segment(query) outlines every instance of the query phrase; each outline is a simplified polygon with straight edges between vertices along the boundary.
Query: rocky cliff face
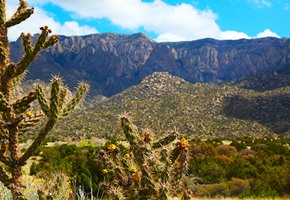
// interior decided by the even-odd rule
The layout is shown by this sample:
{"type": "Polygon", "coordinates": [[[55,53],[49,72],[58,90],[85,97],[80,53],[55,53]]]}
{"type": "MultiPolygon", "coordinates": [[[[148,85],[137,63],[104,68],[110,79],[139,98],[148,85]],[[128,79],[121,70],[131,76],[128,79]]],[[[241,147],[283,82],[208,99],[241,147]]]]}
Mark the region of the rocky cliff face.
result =
{"type": "MultiPolygon", "coordinates": [[[[99,94],[107,96],[113,95],[127,88],[140,82],[140,80],[154,72],[165,71],[191,82],[211,82],[215,83],[242,78],[262,72],[269,72],[277,70],[290,65],[290,39],[265,38],[261,39],[226,41],[221,41],[210,39],[206,39],[188,42],[164,43],[158,43],[141,33],[130,35],[121,35],[109,33],[84,36],[60,37],[60,42],[56,45],[41,53],[35,62],[31,66],[30,71],[27,75],[27,79],[40,79],[46,81],[50,79],[52,74],[58,74],[63,77],[65,81],[70,87],[74,87],[80,80],[85,80],[91,84],[91,95],[95,95],[99,94]]],[[[21,40],[11,43],[12,55],[12,60],[18,60],[22,54],[22,50],[21,40]]]]}

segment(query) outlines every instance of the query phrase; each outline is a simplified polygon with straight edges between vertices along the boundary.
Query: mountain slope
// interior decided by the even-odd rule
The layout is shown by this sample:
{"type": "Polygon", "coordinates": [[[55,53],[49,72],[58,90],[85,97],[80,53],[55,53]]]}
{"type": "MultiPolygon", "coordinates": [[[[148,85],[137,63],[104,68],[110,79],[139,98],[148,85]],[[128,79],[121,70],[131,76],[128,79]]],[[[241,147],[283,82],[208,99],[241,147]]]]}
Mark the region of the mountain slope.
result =
{"type": "Polygon", "coordinates": [[[181,133],[197,138],[207,138],[220,137],[224,138],[249,136],[258,137],[281,135],[289,134],[290,126],[290,88],[286,87],[264,92],[257,92],[227,85],[219,85],[200,83],[192,84],[178,77],[174,77],[168,73],[165,72],[161,73],[154,73],[142,80],[140,84],[129,88],[123,92],[102,101],[93,107],[76,112],[71,118],[67,119],[65,123],[70,128],[64,128],[64,124],[60,124],[54,132],[54,136],[58,136],[67,134],[71,137],[85,136],[103,137],[110,138],[119,137],[119,131],[117,123],[118,115],[124,112],[130,113],[129,114],[140,129],[149,128],[153,129],[158,135],[162,135],[171,130],[176,129],[181,133]]]}
{"type": "Polygon", "coordinates": [[[277,71],[275,71],[271,73],[263,73],[247,77],[247,78],[240,79],[238,80],[232,81],[226,84],[246,89],[251,89],[253,90],[262,92],[290,86],[290,65],[286,67],[281,69],[277,71]]]}
{"type": "MultiPolygon", "coordinates": [[[[40,79],[46,81],[50,79],[52,74],[60,74],[64,79],[68,86],[72,88],[81,80],[86,80],[91,86],[91,96],[98,95],[112,96],[120,92],[133,85],[139,84],[142,79],[154,72],[168,72],[173,75],[178,76],[192,83],[199,82],[219,83],[225,81],[234,80],[263,72],[271,72],[290,65],[290,39],[266,38],[247,40],[220,41],[212,39],[206,39],[186,42],[164,43],[158,43],[141,33],[129,35],[121,35],[110,33],[81,36],[77,36],[69,37],[61,36],[58,44],[46,50],[39,55],[37,59],[32,65],[27,75],[27,79],[40,79]]],[[[15,61],[20,58],[22,51],[21,41],[11,42],[12,58],[15,61]]]]}

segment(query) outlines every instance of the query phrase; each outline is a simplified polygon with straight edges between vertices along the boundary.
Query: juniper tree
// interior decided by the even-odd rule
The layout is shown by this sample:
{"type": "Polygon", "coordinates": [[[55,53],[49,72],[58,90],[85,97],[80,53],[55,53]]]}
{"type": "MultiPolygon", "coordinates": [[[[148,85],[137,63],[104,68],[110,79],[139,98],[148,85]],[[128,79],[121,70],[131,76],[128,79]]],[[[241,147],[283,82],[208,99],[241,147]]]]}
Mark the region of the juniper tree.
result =
{"type": "Polygon", "coordinates": [[[83,98],[88,90],[88,85],[84,83],[80,83],[76,91],[71,100],[64,101],[67,95],[68,90],[64,85],[60,77],[53,77],[51,85],[50,98],[46,97],[41,86],[31,90],[29,94],[20,98],[16,98],[15,90],[24,76],[27,70],[40,51],[49,47],[58,42],[58,37],[54,35],[50,36],[51,30],[45,26],[40,28],[41,32],[36,41],[32,43],[31,35],[22,33],[21,36],[23,43],[24,55],[17,63],[11,62],[8,35],[8,29],[24,21],[33,14],[33,8],[29,8],[25,0],[19,0],[20,4],[18,8],[10,19],[6,19],[6,0],[0,0],[0,94],[0,144],[1,148],[0,153],[0,180],[12,193],[13,199],[24,199],[22,192],[23,187],[21,183],[22,169],[28,159],[32,156],[34,152],[41,144],[58,120],[68,115],[83,98]],[[43,127],[39,129],[33,142],[22,155],[20,154],[19,143],[19,136],[25,132],[33,129],[42,120],[43,127]],[[37,109],[31,106],[34,101],[38,101],[38,108],[42,111],[37,113],[37,109]]]}

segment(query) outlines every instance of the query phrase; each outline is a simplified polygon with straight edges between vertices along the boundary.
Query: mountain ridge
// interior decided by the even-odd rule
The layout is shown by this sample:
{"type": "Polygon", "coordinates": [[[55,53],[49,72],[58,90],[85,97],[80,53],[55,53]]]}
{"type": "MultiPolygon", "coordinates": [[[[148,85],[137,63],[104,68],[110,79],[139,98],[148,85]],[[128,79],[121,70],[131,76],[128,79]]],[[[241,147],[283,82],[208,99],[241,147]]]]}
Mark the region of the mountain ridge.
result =
{"type": "MultiPolygon", "coordinates": [[[[40,79],[47,82],[53,74],[58,74],[63,77],[66,84],[72,88],[76,86],[79,81],[84,80],[88,82],[91,86],[91,96],[99,95],[103,95],[108,97],[118,93],[134,85],[139,84],[142,79],[155,72],[168,72],[174,76],[178,76],[192,83],[200,82],[219,83],[226,81],[239,79],[252,75],[260,73],[276,71],[288,66],[290,66],[290,39],[266,38],[246,40],[224,40],[205,39],[193,41],[177,42],[168,42],[158,43],[142,33],[138,33],[130,35],[110,33],[96,34],[84,36],[71,36],[73,37],[60,36],[59,43],[43,52],[37,57],[36,61],[32,64],[26,77],[28,79],[40,79]]],[[[22,47],[20,39],[11,43],[12,57],[13,62],[19,60],[22,54],[22,47]]]]}

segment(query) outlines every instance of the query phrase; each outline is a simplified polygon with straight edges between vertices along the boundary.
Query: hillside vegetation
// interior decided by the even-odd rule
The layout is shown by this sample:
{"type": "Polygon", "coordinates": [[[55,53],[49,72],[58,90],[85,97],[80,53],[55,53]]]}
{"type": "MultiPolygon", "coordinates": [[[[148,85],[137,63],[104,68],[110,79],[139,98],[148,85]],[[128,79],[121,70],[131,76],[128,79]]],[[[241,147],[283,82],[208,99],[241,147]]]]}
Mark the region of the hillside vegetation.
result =
{"type": "Polygon", "coordinates": [[[121,113],[128,112],[140,129],[150,128],[162,135],[172,130],[176,129],[181,133],[196,138],[211,138],[220,137],[224,138],[249,136],[258,137],[285,135],[289,134],[290,120],[290,91],[288,86],[262,92],[241,88],[238,83],[234,83],[219,85],[201,83],[193,84],[164,72],[162,73],[155,73],[147,77],[138,85],[132,87],[110,98],[103,98],[99,97],[84,104],[82,108],[74,112],[72,116],[62,123],[58,125],[50,137],[59,140],[75,139],[95,137],[110,138],[119,138],[119,131],[117,124],[117,118],[121,113]],[[69,124],[68,128],[64,128],[65,124],[69,124]]]}

